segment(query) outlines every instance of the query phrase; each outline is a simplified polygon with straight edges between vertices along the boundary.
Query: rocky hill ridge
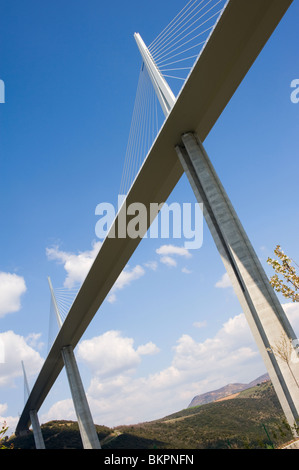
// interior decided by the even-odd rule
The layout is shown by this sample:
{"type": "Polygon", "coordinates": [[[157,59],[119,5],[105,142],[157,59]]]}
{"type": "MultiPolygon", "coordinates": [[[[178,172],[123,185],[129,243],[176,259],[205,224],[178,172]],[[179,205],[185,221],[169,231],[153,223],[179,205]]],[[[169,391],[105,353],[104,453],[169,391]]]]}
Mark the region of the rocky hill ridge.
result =
{"type": "Polygon", "coordinates": [[[260,383],[262,383],[269,380],[269,374],[264,374],[251,382],[247,384],[239,383],[229,384],[219,389],[201,394],[194,397],[188,406],[188,408],[205,404],[213,402],[235,394],[247,389],[255,386],[260,383]]]}

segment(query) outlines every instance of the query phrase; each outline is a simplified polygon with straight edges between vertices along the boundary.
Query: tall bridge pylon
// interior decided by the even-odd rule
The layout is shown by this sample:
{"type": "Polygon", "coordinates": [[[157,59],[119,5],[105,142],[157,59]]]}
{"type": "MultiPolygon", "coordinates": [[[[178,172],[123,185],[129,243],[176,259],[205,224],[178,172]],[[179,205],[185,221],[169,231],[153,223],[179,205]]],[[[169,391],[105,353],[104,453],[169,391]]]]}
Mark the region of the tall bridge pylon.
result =
{"type": "MultiPolygon", "coordinates": [[[[288,422],[293,429],[299,423],[299,389],[296,377],[299,378],[299,367],[298,360],[290,364],[273,354],[272,347],[282,343],[288,344],[292,349],[292,342],[297,339],[295,333],[272,287],[248,237],[199,137],[191,128],[181,136],[182,143],[175,147],[177,154],[197,200],[201,205],[208,226],[242,308],[279,400],[288,422]]],[[[175,98],[140,35],[136,32],[134,36],[165,116],[167,116],[175,104],[175,98]]]]}
{"type": "MultiPolygon", "coordinates": [[[[45,449],[45,445],[40,425],[36,409],[31,409],[30,412],[30,418],[32,425],[34,440],[36,448],[37,449],[45,449]]],[[[24,379],[24,394],[27,399],[30,394],[29,386],[28,382],[25,367],[23,361],[21,362],[22,366],[24,379]]],[[[27,434],[27,431],[24,433],[27,434]]]]}
{"type": "MultiPolygon", "coordinates": [[[[99,439],[95,428],[85,392],[76,360],[72,345],[65,345],[61,350],[63,360],[68,380],[78,423],[80,433],[84,450],[85,449],[100,449],[101,447],[99,439]]],[[[48,277],[48,281],[52,300],[58,325],[60,329],[63,323],[61,317],[58,307],[52,284],[50,277],[48,277]]]]}

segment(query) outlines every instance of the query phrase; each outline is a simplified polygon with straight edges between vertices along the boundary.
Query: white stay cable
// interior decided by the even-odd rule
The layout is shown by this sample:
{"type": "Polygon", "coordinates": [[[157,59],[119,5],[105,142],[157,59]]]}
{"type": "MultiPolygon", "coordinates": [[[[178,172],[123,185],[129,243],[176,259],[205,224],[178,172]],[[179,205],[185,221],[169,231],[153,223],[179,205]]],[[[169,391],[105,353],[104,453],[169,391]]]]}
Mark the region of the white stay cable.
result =
{"type": "Polygon", "coordinates": [[[143,65],[140,72],[131,123],[126,153],[119,194],[127,194],[128,190],[137,174],[142,163],[156,135],[158,130],[156,98],[146,69],[143,65]]]}
{"type": "Polygon", "coordinates": [[[155,47],[165,36],[170,30],[174,28],[174,26],[179,20],[197,1],[198,0],[190,0],[187,4],[163,30],[149,46],[148,48],[151,52],[155,47]],[[189,8],[187,8],[190,3],[192,3],[189,8]]]}
{"type": "Polygon", "coordinates": [[[210,10],[209,10],[204,13],[198,18],[190,25],[186,27],[187,24],[201,12],[203,11],[206,6],[210,4],[213,0],[208,0],[206,4],[198,11],[195,13],[194,12],[196,11],[199,6],[203,3],[203,0],[185,17],[182,20],[177,26],[181,24],[183,24],[178,28],[173,30],[172,34],[168,34],[159,44],[158,48],[151,49],[150,51],[153,56],[155,56],[163,50],[165,46],[161,47],[165,44],[166,44],[166,46],[170,44],[178,37],[182,34],[194,24],[206,15],[210,10]],[[186,19],[193,13],[194,13],[192,16],[186,21],[186,19]],[[180,34],[179,31],[183,28],[185,28],[180,34]],[[176,35],[176,37],[172,37],[176,35]],[[174,38],[171,40],[169,39],[174,38]]]}

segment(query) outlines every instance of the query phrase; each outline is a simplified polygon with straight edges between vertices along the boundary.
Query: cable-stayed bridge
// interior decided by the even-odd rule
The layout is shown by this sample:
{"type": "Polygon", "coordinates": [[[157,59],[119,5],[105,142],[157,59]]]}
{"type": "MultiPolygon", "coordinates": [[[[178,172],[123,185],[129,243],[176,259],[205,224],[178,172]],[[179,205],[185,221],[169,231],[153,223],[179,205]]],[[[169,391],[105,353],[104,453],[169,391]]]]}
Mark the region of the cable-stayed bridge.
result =
{"type": "MultiPolygon", "coordinates": [[[[292,425],[299,419],[299,392],[295,376],[299,374],[298,363],[293,364],[291,370],[268,350],[282,335],[289,340],[295,339],[295,335],[269,282],[231,203],[203,146],[204,141],[293,0],[231,0],[227,2],[213,0],[189,1],[183,9],[147,48],[140,35],[134,35],[142,57],[142,62],[120,190],[126,197],[92,266],[69,308],[64,297],[63,301],[51,291],[59,322],[58,334],[50,345],[49,353],[25,404],[16,429],[17,434],[26,431],[30,424],[38,426],[37,413],[63,367],[66,367],[84,447],[100,448],[92,428],[92,421],[73,354],[73,350],[140,242],[142,237],[117,236],[124,220],[128,221],[126,207],[138,201],[148,209],[151,203],[164,203],[185,171],[198,201],[202,203],[205,218],[223,262],[227,270],[288,421],[292,425]],[[59,312],[67,314],[63,322],[59,312]],[[179,85],[169,85],[175,80],[179,85]]],[[[144,234],[154,219],[146,218],[144,234]]]]}

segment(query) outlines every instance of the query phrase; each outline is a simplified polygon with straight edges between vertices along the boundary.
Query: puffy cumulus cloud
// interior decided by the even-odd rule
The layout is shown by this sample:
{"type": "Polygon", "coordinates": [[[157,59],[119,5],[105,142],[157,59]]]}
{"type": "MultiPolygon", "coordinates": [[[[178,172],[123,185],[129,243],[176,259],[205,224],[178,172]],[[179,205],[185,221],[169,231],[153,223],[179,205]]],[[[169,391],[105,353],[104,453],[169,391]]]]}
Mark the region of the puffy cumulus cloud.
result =
{"type": "Polygon", "coordinates": [[[155,354],[160,351],[155,344],[151,342],[140,346],[136,350],[134,347],[134,340],[131,338],[123,337],[119,331],[111,330],[100,336],[87,340],[82,341],[78,347],[78,358],[84,361],[90,367],[94,374],[102,378],[114,376],[118,374],[129,373],[135,370],[140,363],[142,355],[148,355],[155,354]]]}
{"type": "Polygon", "coordinates": [[[24,278],[15,274],[4,272],[0,272],[0,317],[4,317],[6,314],[18,311],[21,307],[21,297],[27,290],[24,278]]]}
{"type": "Polygon", "coordinates": [[[222,342],[225,338],[226,343],[230,342],[243,344],[248,341],[249,337],[248,335],[250,330],[245,316],[242,312],[241,314],[230,318],[224,323],[222,328],[216,336],[222,340],[222,342]]]}
{"type": "Polygon", "coordinates": [[[299,338],[299,303],[289,302],[285,303],[283,303],[282,306],[294,330],[297,335],[297,338],[299,338]]]}
{"type": "Polygon", "coordinates": [[[220,280],[216,282],[215,287],[219,288],[223,288],[223,289],[232,287],[232,286],[228,273],[225,273],[220,280]]]}
{"type": "Polygon", "coordinates": [[[0,416],[2,416],[7,410],[7,404],[1,404],[0,402],[0,416]]]}
{"type": "Polygon", "coordinates": [[[154,271],[156,271],[158,267],[158,263],[155,261],[151,261],[144,263],[144,266],[154,271]]]}
{"type": "Polygon", "coordinates": [[[183,267],[181,271],[186,274],[190,274],[193,272],[185,267],[183,267]]]}
{"type": "Polygon", "coordinates": [[[161,263],[165,264],[166,265],[171,267],[175,267],[177,266],[177,262],[173,257],[167,256],[162,256],[160,259],[161,263]]]}
{"type": "Polygon", "coordinates": [[[205,374],[215,371],[227,370],[233,370],[234,366],[240,371],[241,366],[255,359],[259,359],[259,354],[245,317],[243,313],[227,320],[213,338],[208,338],[202,342],[197,342],[189,335],[182,335],[174,349],[175,353],[173,360],[172,365],[185,374],[189,375],[189,371],[202,375],[202,371],[205,374]]]}
{"type": "Polygon", "coordinates": [[[0,402],[0,428],[5,423],[8,428],[6,435],[9,436],[14,433],[14,431],[20,417],[16,417],[8,415],[7,414],[8,407],[6,403],[2,405],[0,402]]]}
{"type": "Polygon", "coordinates": [[[120,374],[113,377],[111,377],[104,379],[97,376],[92,377],[88,391],[89,396],[94,398],[99,397],[109,400],[109,397],[119,394],[123,395],[123,391],[126,389],[131,390],[134,388],[134,382],[130,374],[120,374]]]}
{"type": "MultiPolygon", "coordinates": [[[[79,254],[62,251],[57,247],[47,248],[46,253],[49,260],[53,260],[62,264],[67,274],[64,282],[64,286],[70,289],[83,282],[91,267],[98,253],[102,243],[97,241],[93,245],[91,250],[77,253],[79,254]]],[[[131,284],[133,281],[138,279],[145,274],[145,270],[142,266],[138,265],[133,268],[126,267],[121,273],[116,281],[107,298],[109,303],[114,303],[116,300],[116,292],[123,289],[131,284]]],[[[151,269],[154,269],[154,265],[151,263],[151,269]]]]}
{"type": "MultiPolygon", "coordinates": [[[[170,267],[175,267],[177,266],[177,262],[174,257],[174,256],[178,256],[186,258],[191,258],[192,255],[190,254],[189,250],[184,247],[181,247],[169,244],[170,245],[162,245],[160,248],[156,249],[156,253],[161,256],[160,257],[160,262],[170,267]]],[[[183,268],[183,272],[188,272],[187,268],[183,268]]]]}
{"type": "Polygon", "coordinates": [[[85,340],[78,345],[78,358],[84,361],[91,369],[93,373],[102,377],[118,374],[125,370],[126,371],[131,370],[136,368],[140,362],[140,358],[133,346],[134,341],[130,338],[125,338],[121,336],[120,332],[116,331],[108,331],[102,335],[89,340],[85,340]]]}
{"type": "MultiPolygon", "coordinates": [[[[141,361],[143,356],[156,354],[160,350],[152,341],[134,348],[133,338],[123,337],[119,331],[111,330],[100,336],[79,343],[76,354],[81,367],[86,364],[92,373],[92,378],[87,391],[87,398],[96,423],[112,425],[130,421],[130,415],[134,421],[142,411],[146,382],[144,378],[134,380],[133,375],[141,361]],[[131,415],[126,412],[127,398],[130,402],[132,410],[128,410],[131,415]],[[113,401],[117,405],[114,410],[113,401]],[[134,400],[137,400],[134,407],[134,400]]],[[[75,419],[72,400],[66,399],[55,403],[49,410],[40,417],[42,423],[54,419],[75,419]]],[[[145,401],[150,402],[149,396],[145,401]]]]}
{"type": "Polygon", "coordinates": [[[30,333],[26,338],[25,340],[28,345],[33,348],[40,350],[43,348],[44,344],[40,339],[42,335],[41,333],[30,333]]]}
{"type": "Polygon", "coordinates": [[[76,421],[77,419],[74,407],[73,401],[70,397],[69,399],[61,400],[52,405],[49,410],[41,415],[39,419],[41,423],[45,423],[55,419],[56,420],[67,420],[76,421]]]}
{"type": "Polygon", "coordinates": [[[194,321],[193,326],[197,328],[202,328],[207,326],[207,322],[205,321],[201,321],[203,322],[195,322],[194,321]]]}
{"type": "Polygon", "coordinates": [[[46,248],[46,253],[49,260],[54,260],[63,265],[67,275],[64,283],[64,287],[71,288],[77,284],[81,284],[84,280],[93,263],[94,260],[98,253],[102,243],[101,242],[93,243],[91,250],[84,251],[77,254],[61,251],[58,247],[46,248]]]}
{"type": "Polygon", "coordinates": [[[1,371],[0,378],[0,387],[7,386],[13,386],[14,380],[16,378],[23,375],[21,364],[23,360],[28,378],[33,375],[37,374],[40,370],[44,362],[39,353],[30,346],[24,337],[16,334],[12,331],[7,331],[0,334],[0,342],[3,346],[4,356],[2,364],[0,364],[1,371]]]}
{"type": "Polygon", "coordinates": [[[116,292],[130,285],[133,281],[138,279],[144,275],[145,271],[143,267],[139,265],[138,265],[131,269],[128,267],[123,270],[119,276],[111,290],[109,295],[107,299],[109,303],[114,303],[116,300],[116,292]]]}
{"type": "Polygon", "coordinates": [[[161,350],[152,342],[149,342],[144,345],[139,346],[137,349],[137,354],[142,355],[152,355],[157,353],[161,350]]]}
{"type": "MultiPolygon", "coordinates": [[[[111,383],[100,382],[98,378],[94,378],[87,392],[88,399],[93,416],[96,423],[100,422],[109,426],[114,426],[122,424],[135,424],[143,421],[157,419],[166,415],[169,408],[169,402],[164,400],[169,400],[176,393],[176,389],[166,397],[164,390],[158,389],[154,390],[149,381],[143,378],[132,378],[129,381],[127,377],[123,379],[121,388],[118,382],[113,388],[111,383]]],[[[172,409],[177,412],[176,408],[172,409]]]]}
{"type": "Polygon", "coordinates": [[[184,247],[179,247],[174,245],[168,244],[170,245],[163,245],[159,248],[156,251],[157,254],[164,255],[175,255],[182,256],[188,258],[192,257],[191,256],[190,252],[184,247]]]}

